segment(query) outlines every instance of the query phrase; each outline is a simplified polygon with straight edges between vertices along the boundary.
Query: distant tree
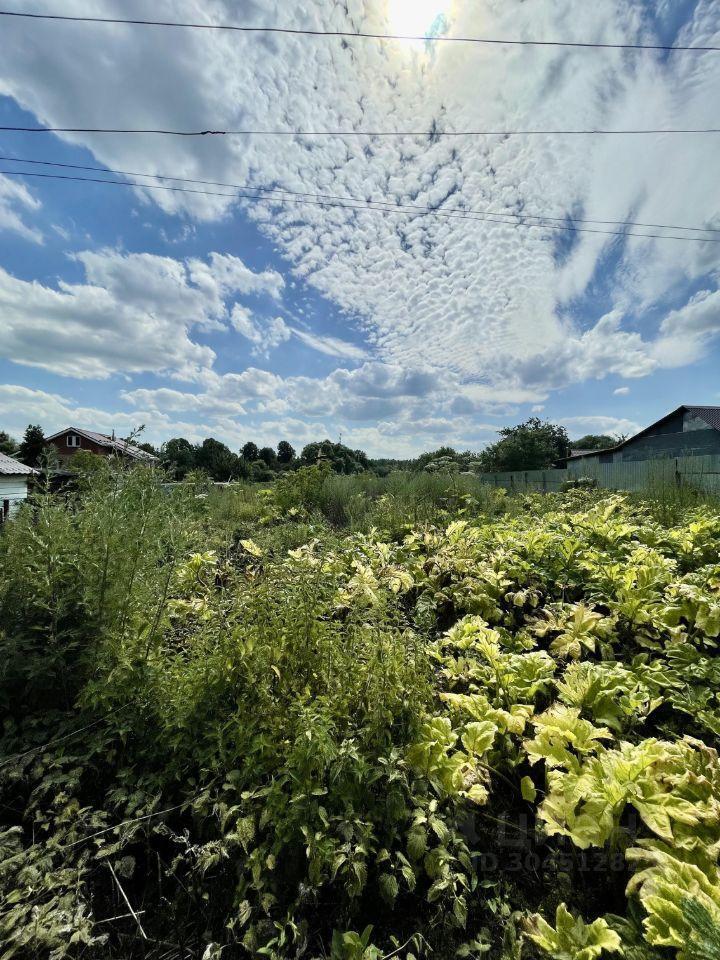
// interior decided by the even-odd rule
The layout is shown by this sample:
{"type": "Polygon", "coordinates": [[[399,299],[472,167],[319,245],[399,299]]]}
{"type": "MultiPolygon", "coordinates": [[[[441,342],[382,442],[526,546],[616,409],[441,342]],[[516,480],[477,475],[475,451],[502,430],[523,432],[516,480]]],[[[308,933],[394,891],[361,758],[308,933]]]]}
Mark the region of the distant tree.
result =
{"type": "Polygon", "coordinates": [[[275,474],[265,460],[259,458],[251,464],[250,471],[250,479],[256,482],[269,482],[275,479],[275,474]]]}
{"type": "Polygon", "coordinates": [[[519,470],[546,469],[555,461],[569,454],[570,445],[568,436],[564,427],[534,417],[516,426],[504,428],[498,431],[501,437],[499,441],[489,446],[478,455],[479,467],[486,472],[501,472],[519,470]]]}
{"type": "Polygon", "coordinates": [[[334,443],[329,440],[307,444],[303,449],[301,455],[301,460],[304,465],[311,465],[324,462],[328,462],[335,473],[350,474],[362,472],[369,468],[369,459],[363,450],[352,450],[340,443],[334,443]]]}
{"type": "Polygon", "coordinates": [[[18,444],[6,431],[0,431],[0,453],[10,456],[15,456],[18,450],[18,444]]]}
{"type": "Polygon", "coordinates": [[[394,471],[404,471],[416,469],[415,460],[400,460],[396,458],[376,458],[369,461],[369,469],[379,476],[383,477],[388,475],[394,471]]]}
{"type": "Polygon", "coordinates": [[[244,444],[241,450],[241,455],[244,460],[251,462],[253,462],[259,459],[259,451],[257,445],[251,441],[244,444]]]}
{"type": "Polygon", "coordinates": [[[138,448],[154,456],[159,457],[159,450],[155,446],[150,443],[145,442],[135,444],[138,448]]]}
{"type": "Polygon", "coordinates": [[[69,463],[69,467],[72,471],[90,473],[97,472],[107,466],[107,461],[105,457],[96,454],[88,450],[79,450],[74,454],[69,463]]]}
{"type": "Polygon", "coordinates": [[[176,480],[183,480],[195,467],[196,448],[187,438],[173,438],[165,443],[161,449],[160,455],[162,464],[172,475],[176,480]]]}
{"type": "Polygon", "coordinates": [[[38,425],[29,425],[26,429],[18,453],[20,460],[28,466],[33,467],[37,467],[46,444],[44,434],[42,428],[38,425]]]}
{"type": "Polygon", "coordinates": [[[73,456],[70,461],[69,466],[70,470],[77,475],[75,483],[80,490],[87,489],[90,485],[93,477],[104,470],[108,470],[108,463],[107,459],[88,450],[79,450],[73,456]]]}
{"type": "Polygon", "coordinates": [[[413,463],[413,468],[417,470],[423,470],[429,463],[446,458],[456,459],[458,455],[456,450],[449,446],[445,446],[436,450],[427,452],[419,455],[413,463]]]}
{"type": "Polygon", "coordinates": [[[271,469],[277,462],[277,456],[273,448],[269,447],[262,447],[258,453],[258,459],[262,461],[271,469]]]}
{"type": "Polygon", "coordinates": [[[288,441],[284,440],[278,443],[277,452],[277,459],[280,464],[290,464],[295,457],[295,450],[288,441]]]}
{"type": "Polygon", "coordinates": [[[370,461],[366,453],[360,449],[356,449],[352,451],[356,463],[360,464],[363,469],[368,469],[370,465],[370,461]]]}
{"type": "Polygon", "coordinates": [[[615,445],[620,441],[614,436],[602,434],[598,435],[588,434],[577,440],[570,441],[573,449],[584,450],[601,450],[615,445]]]}
{"type": "Polygon", "coordinates": [[[457,460],[449,456],[445,456],[429,462],[425,465],[424,470],[429,473],[458,473],[460,470],[460,464],[457,460]]]}
{"type": "Polygon", "coordinates": [[[195,455],[195,467],[205,472],[214,480],[220,482],[227,481],[238,475],[238,457],[223,443],[213,438],[207,438],[198,448],[195,455]]]}

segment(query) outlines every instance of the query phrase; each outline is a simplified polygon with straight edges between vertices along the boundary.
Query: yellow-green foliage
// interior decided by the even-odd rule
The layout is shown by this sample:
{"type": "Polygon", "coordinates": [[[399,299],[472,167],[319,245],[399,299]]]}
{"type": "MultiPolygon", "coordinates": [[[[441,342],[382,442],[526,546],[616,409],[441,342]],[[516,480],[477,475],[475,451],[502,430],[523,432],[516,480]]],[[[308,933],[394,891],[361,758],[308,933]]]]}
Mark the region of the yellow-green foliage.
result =
{"type": "Polygon", "coordinates": [[[621,941],[617,933],[610,928],[604,919],[599,918],[587,925],[581,917],[573,917],[563,902],[557,908],[554,928],[538,914],[528,919],[528,934],[533,941],[556,960],[594,960],[603,952],[617,952],[621,950],[621,941]]]}
{"type": "Polygon", "coordinates": [[[76,497],[40,497],[0,534],[0,704],[2,708],[0,918],[3,958],[186,956],[378,960],[385,956],[535,956],[539,949],[561,960],[588,960],[626,947],[631,960],[674,949],[681,960],[719,960],[720,900],[720,767],[714,745],[720,730],[720,568],[717,562],[720,518],[708,508],[679,509],[663,524],[653,506],[595,491],[518,498],[447,488],[453,478],[425,478],[413,496],[396,481],[361,480],[341,511],[351,481],[312,467],[259,497],[231,494],[224,506],[192,485],[167,493],[153,470],[89,472],[76,497]],[[585,870],[583,858],[595,852],[619,858],[620,869],[585,870]],[[363,520],[343,536],[336,528],[354,512],[363,520]],[[436,497],[430,514],[420,503],[429,490],[436,497]]]}

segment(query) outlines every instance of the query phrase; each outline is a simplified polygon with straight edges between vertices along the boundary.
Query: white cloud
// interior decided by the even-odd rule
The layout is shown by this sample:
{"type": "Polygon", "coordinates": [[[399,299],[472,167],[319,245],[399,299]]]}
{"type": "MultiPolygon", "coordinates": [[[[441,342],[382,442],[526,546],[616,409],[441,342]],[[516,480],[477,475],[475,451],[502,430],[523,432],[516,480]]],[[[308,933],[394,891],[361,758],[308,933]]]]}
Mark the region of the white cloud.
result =
{"type": "Polygon", "coordinates": [[[237,257],[225,254],[211,253],[207,262],[196,259],[188,260],[188,271],[192,282],[211,295],[223,296],[229,293],[236,293],[246,295],[256,295],[267,294],[276,299],[280,298],[284,285],[284,279],[276,270],[267,270],[255,274],[237,257]]]}
{"type": "Polygon", "coordinates": [[[317,351],[332,357],[354,360],[361,360],[369,356],[364,348],[332,336],[316,334],[296,328],[290,328],[293,334],[307,346],[317,351]]]}
{"type": "MultiPolygon", "coordinates": [[[[342,433],[344,440],[377,456],[391,451],[409,455],[450,442],[460,447],[477,449],[491,439],[498,425],[479,421],[476,415],[483,405],[472,404],[469,410],[458,411],[456,402],[464,388],[455,378],[442,378],[429,369],[405,370],[398,366],[369,361],[351,370],[340,368],[323,378],[292,376],[284,378],[253,367],[240,374],[210,375],[197,394],[164,388],[127,390],[122,398],[134,407],[157,412],[162,416],[202,417],[206,434],[234,439],[251,434],[269,442],[289,435],[295,444],[342,433]]],[[[484,403],[493,412],[496,405],[484,403]]]]}
{"type": "Polygon", "coordinates": [[[720,334],[720,290],[712,291],[704,290],[694,295],[683,307],[669,313],[661,323],[660,336],[654,347],[654,354],[659,364],[669,368],[683,366],[702,357],[709,343],[720,334]]]}
{"type": "Polygon", "coordinates": [[[630,394],[630,388],[626,386],[616,388],[613,392],[614,395],[619,396],[626,396],[630,394]]]}
{"type": "Polygon", "coordinates": [[[578,436],[590,433],[598,433],[614,435],[634,435],[642,429],[641,425],[629,419],[603,415],[564,417],[561,422],[572,436],[578,436]]]}
{"type": "MultiPolygon", "coordinates": [[[[68,377],[103,379],[114,373],[156,372],[187,380],[197,380],[207,376],[215,359],[215,351],[192,340],[194,330],[225,329],[229,307],[225,298],[239,292],[263,292],[278,295],[277,274],[253,274],[236,258],[211,254],[207,263],[197,260],[185,262],[149,254],[125,254],[111,250],[81,252],[74,257],[85,267],[86,283],[59,282],[57,289],[17,279],[0,268],[0,306],[4,327],[0,343],[0,355],[14,362],[43,368],[68,377]]],[[[275,323],[268,335],[270,343],[283,335],[275,323]]]]}
{"type": "Polygon", "coordinates": [[[231,312],[230,321],[233,328],[253,344],[253,354],[267,357],[272,350],[291,337],[291,330],[280,316],[270,319],[262,319],[255,317],[247,307],[236,304],[231,312]]]}
{"type": "Polygon", "coordinates": [[[124,411],[110,411],[94,407],[85,407],[69,397],[17,385],[0,384],[0,429],[4,429],[17,439],[21,438],[28,423],[39,423],[47,436],[69,425],[110,434],[114,430],[119,435],[129,435],[145,423],[146,428],[141,435],[143,440],[160,443],[172,436],[183,435],[194,441],[202,440],[208,434],[195,423],[173,420],[165,416],[158,416],[156,411],[138,410],[131,413],[124,411]]]}
{"type": "MultiPolygon", "coordinates": [[[[191,128],[255,127],[429,129],[434,122],[453,129],[555,127],[702,125],[712,120],[712,106],[720,96],[720,67],[713,53],[669,58],[618,53],[440,44],[427,53],[396,44],[260,36],[238,42],[237,36],[198,31],[166,31],[63,25],[64,43],[56,43],[48,25],[9,24],[0,88],[47,123],[65,124],[68,103],[81,104],[87,126],[102,126],[110,115],[119,124],[191,128]],[[124,76],[122,98],[112,84],[87,85],[87,75],[124,76]],[[82,41],[83,72],[66,52],[82,41]],[[149,69],[154,79],[152,98],[146,95],[149,69]]],[[[556,233],[540,227],[518,229],[493,222],[378,213],[270,202],[246,205],[300,276],[362,321],[379,359],[413,367],[428,366],[502,386],[509,358],[518,358],[516,388],[534,389],[534,361],[576,339],[579,351],[602,352],[579,324],[559,320],[559,310],[581,298],[617,238],[580,233],[568,256],[554,258],[556,233]]],[[[116,166],[234,182],[468,210],[585,215],[590,218],[707,224],[720,216],[713,159],[700,138],[539,137],[439,139],[235,138],[194,141],[144,138],[112,138],[89,134],[67,136],[90,147],[99,159],[116,166]]],[[[653,40],[649,19],[630,3],[586,5],[578,0],[512,5],[489,2],[452,6],[450,33],[649,40],[653,40]]],[[[680,283],[716,268],[712,249],[691,243],[629,240],[616,281],[615,300],[622,317],[656,303],[680,283]]],[[[273,0],[263,6],[262,22],[301,26],[348,27],[348,15],[342,4],[290,5],[273,0]]],[[[205,221],[224,217],[235,201],[221,197],[141,191],[146,200],[205,221]]],[[[647,376],[658,359],[622,320],[611,338],[618,354],[630,346],[630,376],[647,376]]],[[[718,28],[720,13],[712,0],[700,0],[683,31],[684,43],[700,42],[718,28]]],[[[387,27],[383,2],[370,0],[352,5],[352,26],[376,31],[387,27]]],[[[360,360],[362,348],[311,332],[296,331],[306,343],[335,357],[360,360]]],[[[229,0],[190,1],[186,15],[233,21],[241,14],[229,0]]],[[[140,0],[106,0],[106,14],[142,15],[140,0]]],[[[581,366],[582,377],[597,377],[602,360],[581,366]]],[[[219,265],[199,265],[193,282],[208,268],[217,276],[219,265]]]]}
{"type": "MultiPolygon", "coordinates": [[[[510,411],[518,404],[543,405],[552,390],[610,375],[631,379],[696,361],[719,332],[716,245],[578,233],[560,248],[554,231],[472,220],[268,202],[243,204],[296,274],[355,319],[367,345],[270,320],[252,304],[231,308],[234,297],[281,297],[283,278],[271,269],[256,273],[226,253],[183,262],[141,255],[85,254],[86,283],[53,289],[0,275],[0,308],[11,326],[0,345],[15,361],[84,377],[154,370],[195,380],[213,411],[235,402],[273,423],[301,411],[329,429],[375,430],[368,445],[400,427],[408,447],[441,434],[470,440],[479,415],[510,411]],[[263,356],[284,340],[288,330],[304,344],[350,366],[373,357],[380,365],[353,378],[350,370],[320,381],[298,377],[281,380],[264,370],[219,376],[212,351],[195,343],[193,332],[230,324],[263,356]],[[609,307],[598,317],[596,289],[607,289],[609,307]]],[[[449,129],[710,126],[720,93],[720,60],[712,53],[662,58],[652,55],[448,44],[410,53],[400,44],[260,36],[245,39],[206,31],[165,31],[64,24],[61,43],[55,25],[5,23],[7,37],[0,72],[0,90],[53,126],[68,122],[68,103],[79,106],[85,123],[188,128],[427,129],[434,123],[449,129]],[[87,84],[88,75],[110,78],[109,83],[87,84]],[[73,52],[83,46],[82,71],[73,52]]],[[[110,166],[199,178],[465,210],[720,226],[715,156],[701,137],[461,137],[430,142],[425,138],[165,138],[78,135],[67,136],[110,166]]],[[[513,3],[453,4],[451,30],[456,35],[557,36],[602,41],[657,40],[648,9],[626,1],[589,5],[578,0],[513,3]]],[[[382,0],[290,5],[268,0],[260,13],[264,23],[381,30],[387,27],[382,0]]],[[[221,221],[236,202],[229,198],[139,190],[142,201],[195,221],[221,221]]],[[[699,0],[679,38],[685,44],[707,43],[720,26],[720,8],[714,0],[699,0]]],[[[260,14],[258,6],[188,0],[183,16],[234,21],[260,14]]],[[[103,13],[143,16],[143,0],[104,0],[103,13]]],[[[651,11],[671,31],[675,15],[667,4],[651,11]]],[[[68,0],[67,12],[84,12],[82,0],[68,0]]],[[[11,201],[30,212],[28,193],[11,201]]]]}
{"type": "Polygon", "coordinates": [[[0,231],[5,230],[14,232],[24,239],[34,243],[42,244],[43,240],[42,232],[36,228],[28,226],[22,215],[39,211],[41,207],[40,201],[20,182],[0,175],[0,231]]]}

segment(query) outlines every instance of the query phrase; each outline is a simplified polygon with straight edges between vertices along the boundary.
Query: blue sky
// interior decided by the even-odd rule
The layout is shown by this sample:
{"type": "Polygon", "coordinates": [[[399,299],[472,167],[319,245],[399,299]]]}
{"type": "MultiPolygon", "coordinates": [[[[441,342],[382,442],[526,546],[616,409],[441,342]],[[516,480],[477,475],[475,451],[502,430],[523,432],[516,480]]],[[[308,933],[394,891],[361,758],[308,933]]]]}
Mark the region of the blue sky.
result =
{"type": "MultiPolygon", "coordinates": [[[[568,233],[441,216],[375,212],[0,175],[0,428],[19,436],[28,422],[40,422],[48,432],[71,425],[125,434],[142,423],[149,441],[214,436],[236,449],[244,442],[301,444],[330,435],[376,455],[409,455],[444,444],[477,450],[494,439],[496,428],[537,414],[565,424],[573,437],[589,432],[632,432],[681,403],[720,404],[720,244],[568,233]]],[[[257,36],[18,21],[0,23],[0,125],[408,129],[512,128],[718,126],[714,105],[720,98],[720,54],[661,54],[416,44],[257,36]]],[[[0,133],[0,155],[224,182],[443,208],[684,225],[720,229],[719,136],[476,138],[237,138],[209,139],[0,133]]],[[[353,0],[349,16],[330,0],[312,5],[187,1],[182,19],[415,33],[440,22],[450,34],[709,45],[720,43],[720,11],[714,3],[537,2],[531,5],[493,0],[353,0]]],[[[148,13],[139,0],[65,3],[62,12],[130,17],[148,13]]],[[[0,160],[0,170],[84,175],[80,172],[0,160]]],[[[158,3],[153,15],[178,17],[177,4],[158,3]]],[[[58,7],[39,0],[16,8],[52,12],[58,7]]]]}

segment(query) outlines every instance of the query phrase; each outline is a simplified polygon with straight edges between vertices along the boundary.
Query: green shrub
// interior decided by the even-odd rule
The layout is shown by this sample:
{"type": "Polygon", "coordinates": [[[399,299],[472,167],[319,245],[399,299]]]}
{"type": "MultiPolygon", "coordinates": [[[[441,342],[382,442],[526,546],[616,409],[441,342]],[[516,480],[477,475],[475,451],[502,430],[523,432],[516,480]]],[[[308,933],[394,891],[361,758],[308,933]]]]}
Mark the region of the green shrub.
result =
{"type": "Polygon", "coordinates": [[[690,506],[665,525],[651,502],[592,490],[511,498],[468,475],[434,473],[340,476],[316,465],[287,474],[267,491],[245,483],[215,489],[199,476],[171,488],[150,468],[89,473],[84,489],[60,497],[39,494],[0,532],[0,708],[3,720],[0,741],[0,939],[6,958],[263,957],[360,959],[493,956],[519,959],[523,947],[561,957],[591,957],[623,945],[635,959],[714,957],[720,918],[720,764],[714,747],[720,731],[720,671],[714,655],[720,633],[720,513],[690,506]]]}

